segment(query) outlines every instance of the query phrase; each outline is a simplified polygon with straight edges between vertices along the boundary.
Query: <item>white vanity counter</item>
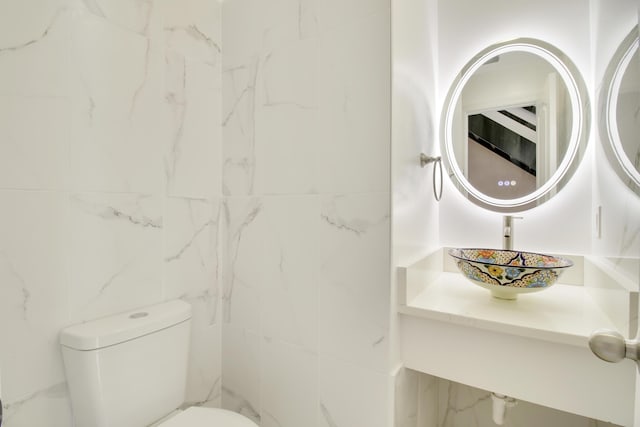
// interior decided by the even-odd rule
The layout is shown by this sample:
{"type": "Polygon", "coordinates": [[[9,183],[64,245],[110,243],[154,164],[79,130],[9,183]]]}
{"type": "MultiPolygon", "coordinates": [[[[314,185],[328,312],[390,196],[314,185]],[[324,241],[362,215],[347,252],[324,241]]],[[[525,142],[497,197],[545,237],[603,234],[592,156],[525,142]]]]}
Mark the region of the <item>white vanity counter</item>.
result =
{"type": "Polygon", "coordinates": [[[637,293],[612,283],[602,266],[580,257],[574,258],[575,266],[560,278],[561,282],[542,292],[521,295],[512,301],[493,298],[490,292],[472,283],[458,273],[444,250],[440,250],[428,257],[397,269],[399,323],[403,363],[409,368],[451,380],[573,413],[622,425],[628,425],[633,416],[633,399],[635,387],[635,366],[630,360],[617,364],[608,364],[596,358],[588,347],[588,338],[593,331],[600,328],[615,329],[627,335],[636,328],[631,324],[637,309],[637,293]],[[599,286],[590,285],[594,280],[599,286]]]}
{"type": "Polygon", "coordinates": [[[547,290],[537,293],[522,295],[516,300],[503,300],[492,297],[488,291],[475,285],[458,273],[443,272],[440,276],[399,309],[400,313],[521,336],[586,347],[589,335],[596,329],[603,328],[616,329],[616,325],[601,309],[584,286],[569,285],[558,283],[547,290]]]}

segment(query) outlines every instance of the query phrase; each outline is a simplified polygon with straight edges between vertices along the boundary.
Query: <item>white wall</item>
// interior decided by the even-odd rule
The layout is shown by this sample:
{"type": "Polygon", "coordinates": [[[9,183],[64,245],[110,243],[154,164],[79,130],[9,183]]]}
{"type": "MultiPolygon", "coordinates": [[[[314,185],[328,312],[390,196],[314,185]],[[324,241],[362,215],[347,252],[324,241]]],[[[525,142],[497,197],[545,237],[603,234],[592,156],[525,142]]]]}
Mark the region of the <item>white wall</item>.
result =
{"type": "Polygon", "coordinates": [[[393,245],[395,264],[408,262],[437,248],[439,214],[433,193],[433,163],[421,169],[419,161],[420,152],[432,157],[440,155],[438,128],[439,115],[437,103],[437,0],[395,0],[393,4],[393,32],[392,36],[393,66],[392,126],[393,220],[393,245]]]}
{"type": "Polygon", "coordinates": [[[221,330],[218,306],[218,230],[221,204],[220,139],[220,8],[218,2],[201,0],[117,2],[108,1],[18,0],[0,4],[0,275],[0,360],[5,424],[9,427],[71,426],[71,415],[57,333],[65,326],[132,308],[181,297],[194,307],[192,357],[187,398],[192,402],[220,405],[220,350],[221,330]]]}

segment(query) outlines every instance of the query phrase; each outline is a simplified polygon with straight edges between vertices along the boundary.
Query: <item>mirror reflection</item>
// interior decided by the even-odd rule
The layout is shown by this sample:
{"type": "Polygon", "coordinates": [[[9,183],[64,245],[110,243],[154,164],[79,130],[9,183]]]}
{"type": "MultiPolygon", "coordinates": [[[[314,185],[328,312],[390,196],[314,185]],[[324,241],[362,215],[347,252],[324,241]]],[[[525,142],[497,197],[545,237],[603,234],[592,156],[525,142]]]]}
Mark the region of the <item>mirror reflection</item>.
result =
{"type": "Polygon", "coordinates": [[[572,117],[567,88],[557,70],[546,60],[530,52],[510,52],[487,59],[469,79],[462,91],[455,110],[459,112],[458,122],[467,131],[457,134],[462,138],[452,141],[457,148],[456,160],[460,169],[473,187],[491,197],[506,200],[526,196],[542,186],[557,169],[567,150],[572,117]]]}
{"type": "Polygon", "coordinates": [[[442,122],[443,156],[450,175],[458,188],[468,199],[481,206],[500,212],[529,209],[549,199],[568,181],[575,170],[586,146],[589,123],[588,99],[585,84],[573,63],[558,49],[540,40],[518,39],[488,47],[467,63],[452,85],[445,101],[442,122]]]}
{"type": "Polygon", "coordinates": [[[640,59],[638,51],[638,29],[636,26],[622,42],[615,53],[605,73],[603,81],[603,91],[600,100],[601,121],[600,128],[605,150],[610,164],[621,180],[627,183],[628,187],[640,195],[640,140],[638,136],[640,132],[640,59]]]}
{"type": "Polygon", "coordinates": [[[640,74],[638,47],[636,42],[634,52],[622,75],[621,81],[616,103],[615,125],[618,131],[620,145],[625,157],[629,160],[631,166],[636,172],[640,172],[640,140],[638,136],[640,132],[640,88],[638,85],[638,78],[640,74]]]}

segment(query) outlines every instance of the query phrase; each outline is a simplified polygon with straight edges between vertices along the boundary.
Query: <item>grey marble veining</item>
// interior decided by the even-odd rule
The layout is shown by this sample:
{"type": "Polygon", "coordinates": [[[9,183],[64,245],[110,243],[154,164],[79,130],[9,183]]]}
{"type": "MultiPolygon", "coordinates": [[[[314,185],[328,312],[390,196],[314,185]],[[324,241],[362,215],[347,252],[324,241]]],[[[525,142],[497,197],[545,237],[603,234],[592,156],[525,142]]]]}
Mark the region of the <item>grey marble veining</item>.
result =
{"type": "Polygon", "coordinates": [[[28,314],[29,304],[31,297],[31,293],[28,288],[27,284],[25,280],[22,276],[16,269],[14,265],[11,261],[7,254],[0,251],[0,261],[7,266],[6,268],[11,276],[15,278],[15,282],[19,288],[19,292],[22,298],[21,305],[22,316],[23,320],[28,321],[28,314]]]}
{"type": "MultiPolygon", "coordinates": [[[[439,416],[438,427],[495,427],[492,417],[492,407],[491,392],[441,379],[438,379],[438,408],[439,416]]],[[[534,427],[543,426],[582,427],[617,427],[613,424],[588,418],[537,405],[524,401],[518,401],[515,406],[507,409],[504,423],[504,427],[534,427]]]]}
{"type": "Polygon", "coordinates": [[[133,0],[126,3],[112,2],[101,0],[82,0],[82,4],[85,10],[95,16],[104,19],[135,33],[147,36],[149,32],[152,16],[156,2],[153,0],[133,0]]]}
{"type": "MultiPolygon", "coordinates": [[[[188,250],[194,245],[194,243],[199,236],[210,229],[210,227],[214,226],[218,224],[218,218],[214,218],[207,221],[197,227],[191,236],[177,252],[169,256],[165,257],[165,262],[169,263],[180,259],[184,254],[188,250]]],[[[198,250],[201,265],[204,265],[205,260],[203,259],[203,255],[198,250]]]]}
{"type": "Polygon", "coordinates": [[[0,56],[6,54],[16,52],[29,47],[40,42],[46,38],[50,33],[53,28],[57,23],[62,14],[67,13],[67,8],[59,8],[55,13],[50,20],[46,28],[42,32],[42,33],[31,39],[21,43],[11,46],[0,46],[0,56]]]}
{"type": "Polygon", "coordinates": [[[128,269],[132,266],[133,262],[131,260],[125,263],[106,280],[99,288],[96,294],[93,298],[93,301],[100,299],[109,289],[115,283],[124,275],[125,275],[128,269]]]}
{"type": "Polygon", "coordinates": [[[146,45],[144,53],[143,71],[142,75],[141,80],[137,87],[134,91],[132,97],[129,115],[130,120],[133,120],[134,115],[141,94],[144,89],[149,77],[150,69],[151,44],[151,40],[147,38],[145,41],[146,45]]]}
{"type": "Polygon", "coordinates": [[[262,210],[262,202],[258,199],[251,199],[249,204],[240,217],[232,216],[228,203],[224,204],[225,219],[228,229],[226,248],[228,259],[226,267],[226,272],[227,276],[224,282],[224,287],[222,299],[223,303],[223,315],[226,322],[231,322],[231,308],[234,289],[237,284],[237,276],[236,267],[243,234],[261,212],[262,210]]]}
{"type": "Polygon", "coordinates": [[[640,240],[640,221],[629,212],[625,212],[623,222],[623,228],[622,235],[623,237],[620,242],[619,253],[623,256],[631,256],[636,258],[640,257],[640,254],[633,254],[632,252],[634,247],[640,246],[639,242],[640,240]]]}
{"type": "Polygon", "coordinates": [[[212,65],[217,65],[219,60],[219,56],[222,52],[221,45],[208,35],[196,24],[193,24],[185,26],[173,26],[165,27],[164,30],[168,37],[178,34],[183,34],[190,38],[193,42],[204,45],[208,53],[208,57],[203,61],[207,64],[212,65]]]}
{"type": "Polygon", "coordinates": [[[222,123],[224,136],[223,141],[225,156],[223,166],[223,188],[225,194],[250,194],[254,193],[256,157],[256,134],[255,125],[256,103],[256,87],[260,66],[259,58],[254,58],[249,64],[223,69],[223,76],[224,88],[229,91],[228,96],[229,102],[224,103],[222,123]]]}
{"type": "Polygon", "coordinates": [[[267,411],[263,410],[261,418],[263,425],[266,425],[278,427],[284,427],[284,425],[278,420],[276,416],[267,411]]]}
{"type": "Polygon", "coordinates": [[[148,196],[136,196],[137,200],[133,203],[124,208],[119,207],[100,202],[90,200],[78,195],[71,197],[75,205],[79,207],[83,212],[103,219],[109,221],[113,220],[124,221],[137,227],[162,229],[162,217],[151,218],[144,213],[140,202],[144,200],[148,196]]]}
{"type": "Polygon", "coordinates": [[[97,0],[83,0],[83,3],[88,11],[97,16],[102,18],[106,18],[106,14],[105,13],[102,9],[97,0]]]}
{"type": "Polygon", "coordinates": [[[215,407],[220,406],[218,402],[220,398],[221,384],[221,377],[217,377],[213,382],[205,396],[201,400],[185,402],[182,406],[182,408],[187,408],[191,406],[209,406],[213,404],[215,407]]]}
{"type": "Polygon", "coordinates": [[[20,411],[25,407],[34,402],[43,399],[68,399],[68,391],[66,382],[62,382],[51,386],[41,390],[38,390],[23,398],[22,399],[10,402],[3,401],[3,408],[4,412],[3,417],[3,424],[11,425],[13,418],[17,416],[20,411]]]}
{"type": "Polygon", "coordinates": [[[320,403],[320,408],[323,420],[324,420],[329,427],[339,427],[337,423],[334,421],[332,416],[330,412],[326,406],[321,402],[320,403]]]}
{"type": "Polygon", "coordinates": [[[443,427],[450,427],[459,425],[460,421],[458,421],[458,417],[464,417],[465,421],[469,427],[482,425],[476,412],[480,410],[480,406],[491,399],[489,392],[470,395],[464,397],[460,394],[468,390],[450,382],[447,385],[447,396],[446,405],[440,425],[443,427]]]}
{"type": "Polygon", "coordinates": [[[185,58],[180,55],[168,55],[166,59],[166,66],[167,74],[172,76],[175,83],[173,87],[167,89],[165,99],[171,110],[175,122],[172,133],[170,146],[167,157],[165,159],[165,169],[167,181],[170,184],[174,181],[181,155],[181,143],[183,140],[187,110],[186,88],[187,84],[187,72],[185,58]]]}
{"type": "Polygon", "coordinates": [[[338,210],[336,205],[334,202],[325,204],[321,217],[324,222],[336,229],[353,233],[358,236],[360,236],[366,233],[372,228],[385,223],[390,219],[389,215],[383,215],[382,217],[373,219],[356,217],[350,217],[342,215],[338,210]]]}
{"type": "Polygon", "coordinates": [[[261,415],[246,398],[227,387],[223,386],[222,388],[223,398],[225,402],[229,402],[231,405],[225,403],[225,407],[246,416],[255,422],[260,424],[261,420],[261,415]]]}

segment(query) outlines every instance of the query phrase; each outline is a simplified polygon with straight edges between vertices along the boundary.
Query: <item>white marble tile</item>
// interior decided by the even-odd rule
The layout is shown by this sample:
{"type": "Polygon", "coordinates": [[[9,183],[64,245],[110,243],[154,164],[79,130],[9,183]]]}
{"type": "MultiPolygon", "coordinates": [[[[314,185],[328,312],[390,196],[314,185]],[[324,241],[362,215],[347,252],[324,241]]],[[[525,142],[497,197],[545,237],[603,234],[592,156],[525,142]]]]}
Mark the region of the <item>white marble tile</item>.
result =
{"type": "Polygon", "coordinates": [[[277,0],[266,2],[255,0],[235,0],[223,3],[223,10],[224,22],[222,35],[224,40],[225,64],[236,66],[249,58],[267,53],[273,48],[282,47],[289,44],[293,41],[312,37],[317,35],[317,24],[315,14],[315,0],[277,0]]]}
{"type": "Polygon", "coordinates": [[[263,339],[261,351],[262,362],[261,377],[261,406],[261,427],[313,427],[317,424],[318,392],[318,360],[317,355],[303,348],[278,341],[269,339],[263,339]]]}
{"type": "Polygon", "coordinates": [[[42,97],[0,96],[0,167],[0,188],[27,189],[66,189],[69,168],[68,147],[71,126],[69,101],[64,98],[42,97]]]}
{"type": "Polygon", "coordinates": [[[260,368],[260,337],[252,332],[227,325],[223,325],[223,368],[222,407],[243,414],[260,425],[260,418],[261,398],[260,391],[261,387],[260,368]]]}
{"type": "Polygon", "coordinates": [[[438,427],[438,378],[416,371],[402,367],[396,376],[395,384],[394,405],[395,410],[394,417],[396,427],[438,427]]]}
{"type": "Polygon", "coordinates": [[[220,254],[219,249],[220,204],[219,200],[206,200],[175,198],[166,198],[163,220],[164,250],[164,299],[180,298],[194,304],[194,309],[203,311],[201,315],[203,326],[209,326],[219,322],[219,258],[220,254]]]}
{"type": "Polygon", "coordinates": [[[152,29],[157,29],[161,16],[156,10],[160,2],[152,0],[81,0],[82,4],[83,10],[93,15],[121,28],[141,35],[148,36],[152,33],[152,29]]]}
{"type": "Polygon", "coordinates": [[[190,355],[186,395],[185,400],[187,404],[212,407],[220,407],[222,403],[222,332],[221,323],[210,325],[206,324],[208,319],[198,307],[198,302],[192,303],[193,309],[190,355]]]}
{"type": "Polygon", "coordinates": [[[223,134],[222,154],[223,158],[223,195],[245,195],[254,193],[256,155],[255,151],[256,137],[255,121],[256,99],[256,84],[258,73],[259,59],[256,57],[249,60],[244,64],[228,68],[223,68],[222,82],[223,94],[223,114],[222,118],[223,134]]]}
{"type": "Polygon", "coordinates": [[[323,33],[341,26],[348,26],[365,18],[377,13],[385,13],[389,14],[390,4],[388,0],[308,0],[304,3],[309,3],[313,2],[315,10],[316,24],[323,33]]]}
{"type": "Polygon", "coordinates": [[[419,378],[418,410],[419,414],[417,427],[432,427],[437,426],[439,406],[438,397],[438,389],[439,379],[430,375],[421,372],[419,378]]]}
{"type": "Polygon", "coordinates": [[[163,5],[164,20],[163,27],[166,49],[179,53],[186,58],[191,61],[220,66],[221,62],[221,40],[222,26],[221,13],[222,5],[220,1],[198,0],[164,0],[163,5]]]}
{"type": "Polygon", "coordinates": [[[165,98],[171,112],[172,128],[168,147],[165,156],[165,167],[168,194],[176,196],[205,197],[221,194],[222,170],[222,109],[221,68],[222,64],[221,45],[221,6],[219,2],[200,0],[179,1],[170,0],[163,2],[163,41],[166,59],[165,98]]]}
{"type": "Polygon", "coordinates": [[[261,257],[269,260],[259,278],[261,282],[261,328],[263,336],[302,346],[311,351],[317,351],[318,327],[318,251],[317,244],[320,221],[319,216],[319,199],[315,196],[291,197],[267,197],[263,203],[264,214],[267,219],[265,226],[261,231],[261,257]]]}
{"type": "Polygon", "coordinates": [[[318,174],[317,190],[322,193],[389,191],[390,185],[390,67],[390,20],[388,11],[376,14],[323,34],[320,40],[318,68],[319,142],[316,146],[316,158],[318,174]]]}
{"type": "MultiPolygon", "coordinates": [[[[223,262],[222,314],[224,323],[258,332],[260,328],[260,272],[268,261],[260,256],[262,244],[260,230],[265,228],[265,219],[262,202],[259,198],[226,198],[223,208],[224,228],[223,243],[223,262]]],[[[278,255],[273,253],[272,259],[278,259],[273,257],[278,255]]]]}
{"type": "Polygon", "coordinates": [[[323,142],[318,139],[317,106],[317,40],[310,39],[296,42],[281,48],[270,51],[262,60],[257,80],[255,122],[255,194],[304,194],[314,192],[316,177],[316,166],[314,158],[315,145],[323,142]]]}
{"type": "Polygon", "coordinates": [[[258,56],[263,42],[265,22],[264,12],[266,4],[259,0],[236,0],[234,1],[227,1],[222,3],[222,14],[224,18],[222,26],[222,39],[224,43],[223,67],[227,69],[231,67],[235,68],[250,58],[258,56]],[[247,13],[247,11],[252,11],[252,13],[247,13]]]}
{"type": "Polygon", "coordinates": [[[3,419],[2,425],[6,427],[68,427],[73,425],[72,415],[67,387],[65,382],[55,384],[43,389],[35,391],[19,400],[3,405],[4,409],[3,419]]]}
{"type": "Polygon", "coordinates": [[[482,425],[479,421],[483,415],[488,417],[484,422],[491,422],[491,414],[492,402],[489,392],[465,386],[445,380],[440,380],[438,389],[439,395],[439,415],[438,426],[449,427],[464,425],[482,425]]]}
{"type": "MultiPolygon", "coordinates": [[[[487,427],[495,426],[492,417],[492,402],[490,392],[439,378],[438,382],[439,396],[439,420],[437,426],[442,427],[470,426],[487,427]]],[[[615,427],[614,424],[587,418],[577,415],[537,405],[524,401],[518,401],[515,407],[508,408],[503,425],[507,427],[533,427],[542,426],[583,427],[615,427]]]]}
{"type": "Polygon", "coordinates": [[[68,262],[69,254],[67,247],[69,228],[67,199],[64,195],[48,192],[0,191],[0,204],[2,208],[0,215],[0,312],[0,336],[2,340],[0,347],[0,370],[2,374],[2,397],[9,408],[8,412],[17,416],[22,402],[39,392],[65,380],[58,344],[58,334],[60,329],[68,324],[67,311],[68,262]]]}
{"type": "Polygon", "coordinates": [[[72,11],[66,6],[67,0],[40,1],[36,0],[11,0],[0,3],[0,94],[43,96],[64,96],[68,93],[70,82],[69,65],[69,41],[72,19],[72,11]]]}
{"type": "Polygon", "coordinates": [[[0,8],[0,40],[2,40],[1,47],[16,46],[37,38],[38,35],[42,35],[50,25],[53,18],[62,11],[69,9],[70,4],[69,0],[8,0],[1,3],[0,8]]]}
{"type": "Polygon", "coordinates": [[[221,194],[222,178],[221,156],[222,144],[221,110],[222,105],[219,68],[213,65],[185,60],[183,56],[169,52],[166,61],[166,73],[167,77],[165,101],[171,111],[171,130],[164,160],[168,194],[175,196],[198,197],[203,198],[221,194]]]}
{"type": "Polygon", "coordinates": [[[162,208],[159,197],[130,194],[107,194],[83,193],[71,195],[71,220],[74,225],[71,235],[71,273],[69,295],[71,314],[74,321],[91,319],[162,301],[162,275],[163,265],[162,242],[162,208]]]}
{"type": "Polygon", "coordinates": [[[72,93],[72,101],[74,106],[71,151],[72,188],[78,191],[95,191],[160,193],[164,187],[163,155],[171,134],[170,109],[166,102],[163,77],[165,68],[163,51],[153,47],[150,39],[112,24],[90,13],[78,13],[73,24],[73,69],[74,85],[72,93]]]}
{"type": "Polygon", "coordinates": [[[164,299],[180,298],[192,304],[190,352],[186,397],[186,402],[191,405],[219,407],[221,403],[221,376],[222,338],[220,317],[219,240],[220,204],[218,200],[204,200],[173,198],[166,198],[165,203],[165,214],[163,219],[164,239],[165,284],[164,299]]]}
{"type": "Polygon", "coordinates": [[[321,354],[329,354],[371,369],[386,371],[388,358],[390,294],[389,286],[390,270],[390,228],[389,195],[384,193],[342,196],[327,196],[322,199],[319,247],[319,348],[321,354]]]}
{"type": "Polygon", "coordinates": [[[224,52],[223,64],[224,188],[225,194],[234,195],[311,192],[315,179],[311,159],[316,138],[315,111],[315,84],[317,40],[310,39],[314,34],[314,6],[310,1],[280,0],[268,3],[252,0],[243,0],[223,3],[225,22],[223,26],[224,52]]]}
{"type": "Polygon", "coordinates": [[[246,198],[231,198],[226,201],[228,224],[226,238],[224,294],[223,298],[225,321],[234,325],[261,332],[264,336],[303,346],[313,351],[317,348],[318,285],[317,270],[317,234],[319,226],[319,202],[317,196],[246,198]]]}
{"type": "Polygon", "coordinates": [[[319,362],[319,387],[320,399],[318,411],[318,427],[355,426],[380,427],[386,427],[392,424],[392,405],[390,399],[391,382],[387,375],[381,374],[364,368],[358,364],[345,363],[334,359],[321,356],[319,362]]]}
{"type": "Polygon", "coordinates": [[[394,427],[418,427],[419,407],[418,403],[419,397],[420,373],[403,367],[398,372],[395,377],[394,398],[394,427]]]}

